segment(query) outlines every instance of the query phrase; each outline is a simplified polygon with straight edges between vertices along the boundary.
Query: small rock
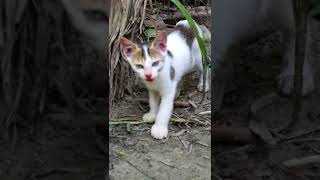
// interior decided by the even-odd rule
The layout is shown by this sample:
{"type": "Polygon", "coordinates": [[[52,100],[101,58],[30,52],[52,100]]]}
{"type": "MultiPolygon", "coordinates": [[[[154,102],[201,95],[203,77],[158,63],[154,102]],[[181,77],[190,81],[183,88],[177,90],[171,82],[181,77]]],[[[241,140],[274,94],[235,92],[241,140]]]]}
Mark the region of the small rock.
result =
{"type": "Polygon", "coordinates": [[[137,144],[139,142],[137,140],[132,138],[127,138],[129,139],[126,139],[125,143],[124,141],[125,145],[129,146],[133,146],[137,144]]]}

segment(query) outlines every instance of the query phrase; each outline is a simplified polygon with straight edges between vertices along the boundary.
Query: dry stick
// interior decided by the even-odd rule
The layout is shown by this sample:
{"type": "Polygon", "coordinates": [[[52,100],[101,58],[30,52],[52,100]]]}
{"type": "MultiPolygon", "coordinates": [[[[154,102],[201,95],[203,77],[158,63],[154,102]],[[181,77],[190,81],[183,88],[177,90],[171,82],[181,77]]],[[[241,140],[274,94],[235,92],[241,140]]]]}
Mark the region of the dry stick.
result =
{"type": "Polygon", "coordinates": [[[284,163],[282,164],[289,168],[299,166],[306,165],[312,163],[320,163],[320,155],[312,155],[314,156],[309,156],[301,158],[296,158],[282,162],[284,163]]]}
{"type": "MultiPolygon", "coordinates": [[[[189,102],[179,101],[175,101],[174,104],[174,106],[179,107],[190,107],[190,103],[189,102]]],[[[137,98],[134,100],[139,101],[143,103],[147,103],[145,104],[149,103],[149,100],[147,98],[137,98]]]]}
{"type": "Polygon", "coordinates": [[[204,111],[199,113],[199,115],[202,115],[211,114],[211,110],[209,111],[204,111]]]}
{"type": "Polygon", "coordinates": [[[153,6],[152,0],[149,0],[149,4],[152,12],[154,11],[153,6]]]}
{"type": "MultiPolygon", "coordinates": [[[[109,122],[109,125],[121,125],[125,124],[136,125],[141,124],[152,123],[155,121],[153,120],[141,120],[143,121],[139,120],[116,120],[114,119],[109,122]]],[[[176,118],[172,118],[171,117],[170,122],[175,122],[184,123],[188,122],[187,120],[179,118],[180,119],[176,118]]]]}
{"type": "MultiPolygon", "coordinates": [[[[144,10],[142,15],[142,19],[141,17],[142,21],[145,19],[145,12],[147,11],[145,11],[147,3],[147,0],[144,0],[144,10]]],[[[142,34],[142,30],[143,22],[141,22],[140,25],[140,34],[142,34]]]]}
{"type": "Polygon", "coordinates": [[[143,171],[139,169],[141,168],[139,168],[128,160],[125,161],[139,172],[145,176],[151,179],[155,179],[155,178],[150,176],[146,173],[143,171]]]}
{"type": "MultiPolygon", "coordinates": [[[[201,11],[195,12],[190,12],[190,14],[192,17],[192,18],[196,20],[199,19],[205,18],[209,16],[210,15],[211,15],[210,11],[208,12],[207,10],[206,12],[199,10],[201,11]]],[[[174,15],[172,16],[174,17],[170,16],[163,18],[163,20],[171,22],[171,21],[174,22],[178,19],[182,19],[186,18],[182,15],[180,14],[176,14],[174,15]]]]}

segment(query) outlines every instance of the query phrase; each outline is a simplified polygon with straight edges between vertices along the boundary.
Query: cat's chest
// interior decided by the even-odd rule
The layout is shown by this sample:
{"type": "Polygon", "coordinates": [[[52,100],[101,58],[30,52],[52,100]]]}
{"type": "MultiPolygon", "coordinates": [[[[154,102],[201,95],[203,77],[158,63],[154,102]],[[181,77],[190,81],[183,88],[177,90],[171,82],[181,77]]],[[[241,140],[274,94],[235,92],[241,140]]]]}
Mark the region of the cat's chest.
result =
{"type": "Polygon", "coordinates": [[[155,91],[160,93],[161,94],[165,92],[169,89],[170,89],[171,85],[171,82],[167,81],[166,82],[158,80],[150,82],[147,81],[144,81],[144,83],[147,88],[147,89],[155,91]]]}
{"type": "Polygon", "coordinates": [[[159,83],[153,82],[144,81],[145,86],[150,90],[159,91],[160,89],[159,83]]]}

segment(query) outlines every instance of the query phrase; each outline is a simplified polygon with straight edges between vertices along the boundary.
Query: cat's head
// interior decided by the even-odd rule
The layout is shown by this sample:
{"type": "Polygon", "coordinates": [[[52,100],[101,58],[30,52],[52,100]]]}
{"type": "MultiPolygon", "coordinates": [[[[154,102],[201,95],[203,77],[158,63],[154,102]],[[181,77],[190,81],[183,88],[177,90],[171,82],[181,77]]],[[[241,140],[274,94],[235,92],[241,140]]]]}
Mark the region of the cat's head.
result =
{"type": "Polygon", "coordinates": [[[120,38],[120,50],[122,55],[124,59],[128,61],[132,68],[139,76],[141,78],[147,81],[152,81],[157,78],[164,65],[164,61],[167,54],[167,32],[160,32],[150,44],[145,43],[141,45],[138,45],[123,37],[120,38]]]}

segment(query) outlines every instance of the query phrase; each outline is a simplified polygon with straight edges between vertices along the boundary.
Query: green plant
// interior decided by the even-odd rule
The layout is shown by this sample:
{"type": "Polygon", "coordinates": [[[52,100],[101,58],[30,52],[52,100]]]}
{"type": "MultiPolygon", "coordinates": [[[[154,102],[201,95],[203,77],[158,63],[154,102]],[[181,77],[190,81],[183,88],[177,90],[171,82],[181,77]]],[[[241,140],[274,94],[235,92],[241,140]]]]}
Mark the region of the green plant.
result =
{"type": "MultiPolygon", "coordinates": [[[[207,67],[208,67],[207,54],[205,44],[205,42],[200,36],[193,19],[188,11],[184,6],[179,0],[171,0],[178,8],[181,12],[188,22],[198,42],[199,46],[201,50],[203,67],[204,72],[203,81],[204,82],[206,81],[207,67]]],[[[201,102],[202,103],[205,97],[205,89],[206,83],[204,83],[203,92],[201,102]]]]}
{"type": "Polygon", "coordinates": [[[155,37],[157,32],[156,31],[154,28],[149,28],[145,30],[144,33],[147,38],[147,41],[149,41],[151,37],[152,38],[155,37]]]}

